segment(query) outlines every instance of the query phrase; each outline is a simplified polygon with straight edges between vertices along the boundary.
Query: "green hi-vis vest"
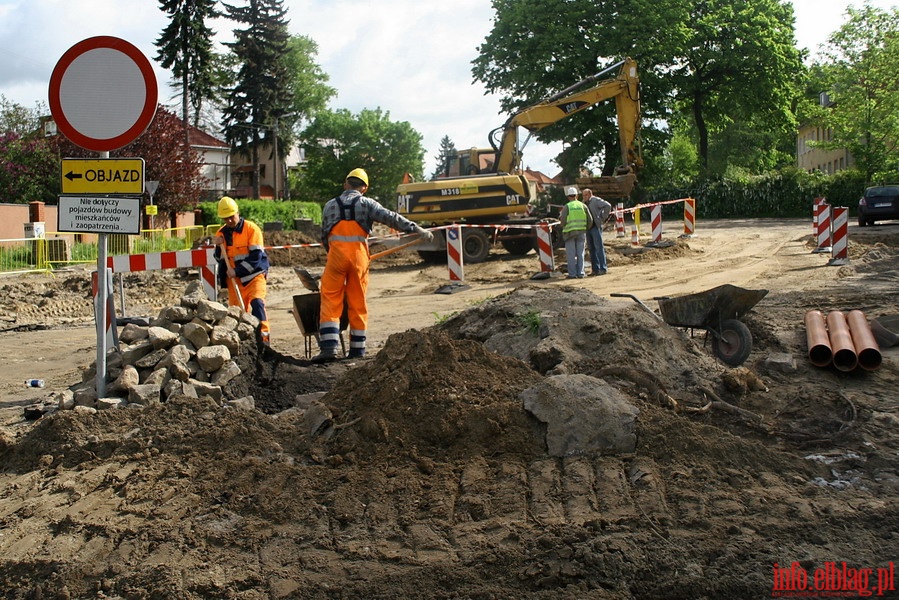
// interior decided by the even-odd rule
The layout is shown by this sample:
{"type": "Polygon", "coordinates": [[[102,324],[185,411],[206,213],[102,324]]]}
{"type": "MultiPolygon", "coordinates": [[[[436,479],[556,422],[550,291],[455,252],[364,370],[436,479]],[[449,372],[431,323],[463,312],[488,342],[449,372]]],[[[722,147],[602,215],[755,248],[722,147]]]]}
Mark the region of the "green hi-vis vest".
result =
{"type": "Polygon", "coordinates": [[[568,211],[566,223],[563,229],[563,233],[567,233],[577,231],[586,231],[587,227],[587,208],[581,201],[575,200],[567,204],[568,211]]]}

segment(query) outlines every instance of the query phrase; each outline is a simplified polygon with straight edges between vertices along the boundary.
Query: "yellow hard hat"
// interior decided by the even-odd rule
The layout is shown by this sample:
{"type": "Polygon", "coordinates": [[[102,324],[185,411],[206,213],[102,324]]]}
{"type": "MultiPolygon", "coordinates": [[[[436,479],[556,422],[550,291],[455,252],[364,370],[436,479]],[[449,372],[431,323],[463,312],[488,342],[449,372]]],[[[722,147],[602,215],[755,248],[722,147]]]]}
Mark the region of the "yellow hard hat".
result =
{"type": "Polygon", "coordinates": [[[367,186],[369,185],[368,175],[364,169],[360,168],[355,168],[347,175],[347,179],[354,177],[360,180],[367,186]]]}
{"type": "Polygon", "coordinates": [[[238,206],[236,202],[232,197],[224,196],[219,201],[217,210],[219,218],[225,219],[231,217],[239,212],[238,206]]]}

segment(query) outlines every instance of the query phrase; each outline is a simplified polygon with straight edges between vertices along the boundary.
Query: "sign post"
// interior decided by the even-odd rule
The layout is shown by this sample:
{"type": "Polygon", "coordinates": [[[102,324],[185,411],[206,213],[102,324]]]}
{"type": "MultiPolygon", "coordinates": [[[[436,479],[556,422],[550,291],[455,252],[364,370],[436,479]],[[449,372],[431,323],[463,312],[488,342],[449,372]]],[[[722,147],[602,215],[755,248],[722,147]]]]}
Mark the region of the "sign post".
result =
{"type": "MultiPolygon", "coordinates": [[[[101,153],[99,158],[109,160],[109,152],[129,144],[142,134],[154,119],[158,100],[158,86],[151,64],[140,50],[125,40],[109,36],[98,36],[83,40],[66,51],[54,67],[49,84],[49,106],[59,132],[80,147],[101,153]]],[[[60,222],[74,230],[98,233],[97,273],[105,273],[107,260],[107,233],[130,232],[139,233],[140,205],[126,199],[107,197],[71,197],[64,195],[60,197],[60,222]]],[[[78,172],[72,164],[70,179],[64,165],[62,177],[63,194],[71,193],[105,195],[143,193],[143,160],[141,164],[139,178],[134,175],[135,168],[111,163],[81,164],[78,172]],[[76,182],[85,184],[85,188],[77,187],[76,182]],[[94,181],[87,181],[91,172],[94,181]]],[[[96,385],[98,398],[105,396],[107,367],[106,323],[108,318],[108,304],[105,300],[109,295],[107,278],[102,276],[98,278],[97,329],[96,385]]]]}

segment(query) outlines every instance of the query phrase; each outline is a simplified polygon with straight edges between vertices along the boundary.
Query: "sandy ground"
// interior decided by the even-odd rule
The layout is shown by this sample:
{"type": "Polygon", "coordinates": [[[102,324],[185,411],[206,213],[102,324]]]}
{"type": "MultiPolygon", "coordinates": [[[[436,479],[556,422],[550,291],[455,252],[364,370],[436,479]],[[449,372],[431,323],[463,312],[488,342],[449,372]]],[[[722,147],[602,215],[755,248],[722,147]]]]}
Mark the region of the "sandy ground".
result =
{"type": "MultiPolygon", "coordinates": [[[[862,310],[869,319],[899,313],[898,224],[850,229],[848,265],[828,266],[829,254],[814,253],[810,221],[699,221],[694,238],[665,233],[666,248],[637,247],[607,231],[610,274],[578,280],[530,278],[540,271],[536,254],[516,258],[497,251],[483,264],[464,266],[466,289],[450,294],[434,293],[449,283],[446,267],[421,262],[415,253],[401,252],[372,263],[368,359],[318,367],[306,361],[306,338],[292,315],[293,295],[307,293],[291,266],[321,272],[321,250],[278,250],[269,282],[272,352],[248,352],[243,376],[226,392],[233,396],[254,395],[257,412],[224,411],[209,400],[176,399],[154,408],[84,415],[65,410],[27,421],[22,409],[78,382],[97,354],[87,279],[82,272],[4,277],[0,282],[0,449],[0,586],[10,598],[748,598],[820,593],[896,597],[893,565],[899,546],[897,450],[899,350],[882,347],[880,368],[845,372],[809,363],[803,318],[809,310],[862,310]],[[523,409],[519,394],[544,382],[585,375],[597,390],[614,391],[639,411],[634,452],[578,452],[553,457],[547,450],[547,426],[523,409]],[[612,292],[632,294],[654,310],[655,298],[703,291],[724,284],[770,291],[743,320],[753,335],[753,350],[743,367],[733,369],[716,360],[704,333],[666,326],[629,298],[610,298],[612,292]],[[24,388],[25,378],[45,379],[45,389],[24,388]]],[[[124,293],[126,315],[146,315],[177,302],[193,272],[126,275],[124,293]]]]}

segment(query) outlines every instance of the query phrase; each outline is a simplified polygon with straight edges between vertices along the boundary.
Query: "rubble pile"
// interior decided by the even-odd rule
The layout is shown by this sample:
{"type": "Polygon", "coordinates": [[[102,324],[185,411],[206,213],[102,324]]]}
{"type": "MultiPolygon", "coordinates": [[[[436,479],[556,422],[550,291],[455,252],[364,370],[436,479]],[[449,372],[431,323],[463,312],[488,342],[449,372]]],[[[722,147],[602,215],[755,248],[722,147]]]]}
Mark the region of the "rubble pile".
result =
{"type": "Polygon", "coordinates": [[[129,407],[141,407],[161,402],[175,395],[194,397],[208,396],[218,403],[253,407],[252,396],[227,400],[223,388],[243,372],[236,360],[242,345],[258,344],[258,319],[237,307],[228,307],[220,303],[208,300],[199,282],[192,282],[186,289],[179,304],[163,308],[146,326],[130,323],[123,328],[119,337],[120,347],[107,355],[107,384],[104,397],[98,397],[96,382],[96,362],[83,373],[82,382],[58,395],[58,408],[90,411],[129,407]]]}

